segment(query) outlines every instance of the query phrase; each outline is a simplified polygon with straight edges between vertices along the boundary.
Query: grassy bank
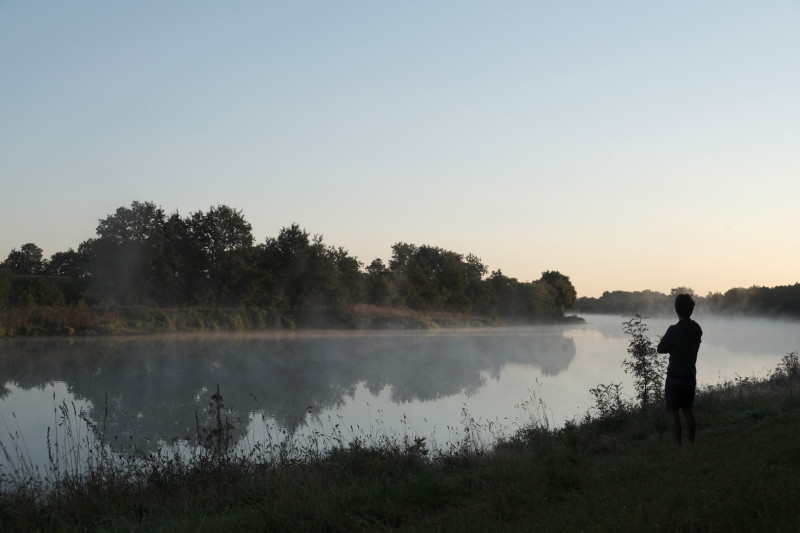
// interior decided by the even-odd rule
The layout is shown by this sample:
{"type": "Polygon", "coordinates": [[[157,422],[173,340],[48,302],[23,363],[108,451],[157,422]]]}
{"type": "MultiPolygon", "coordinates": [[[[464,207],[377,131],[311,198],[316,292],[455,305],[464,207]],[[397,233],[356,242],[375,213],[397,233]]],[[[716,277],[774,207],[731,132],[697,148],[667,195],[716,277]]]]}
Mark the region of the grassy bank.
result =
{"type": "MultiPolygon", "coordinates": [[[[62,307],[33,307],[0,309],[0,337],[25,336],[80,336],[196,332],[280,330],[302,328],[315,329],[427,329],[477,327],[500,325],[499,320],[460,313],[415,311],[405,308],[380,307],[360,303],[338,317],[309,313],[300,319],[278,316],[273,310],[256,308],[203,308],[199,307],[165,308],[141,306],[109,306],[76,308],[62,307]]],[[[567,317],[566,321],[581,321],[576,317],[567,317]]]]}
{"type": "MultiPolygon", "coordinates": [[[[285,454],[267,454],[258,446],[246,454],[229,453],[225,417],[202,436],[205,446],[189,459],[165,455],[131,458],[123,465],[100,454],[90,472],[61,476],[46,493],[31,479],[19,478],[16,489],[0,495],[0,530],[5,531],[244,531],[800,531],[800,375],[796,358],[787,357],[769,379],[742,379],[701,390],[696,401],[698,436],[695,445],[678,447],[671,442],[661,408],[640,409],[629,406],[555,429],[535,420],[489,450],[479,448],[466,427],[463,441],[445,450],[429,450],[424,440],[381,439],[345,442],[326,455],[308,449],[302,461],[285,454]]],[[[224,416],[220,397],[216,412],[224,416]]]]}

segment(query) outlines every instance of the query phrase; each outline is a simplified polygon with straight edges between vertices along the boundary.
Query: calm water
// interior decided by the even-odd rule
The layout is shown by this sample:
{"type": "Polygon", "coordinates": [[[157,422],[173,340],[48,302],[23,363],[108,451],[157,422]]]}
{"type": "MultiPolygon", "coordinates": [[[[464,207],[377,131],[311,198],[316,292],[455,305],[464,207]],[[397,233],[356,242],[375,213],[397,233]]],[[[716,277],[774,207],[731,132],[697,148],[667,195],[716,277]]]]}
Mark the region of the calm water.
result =
{"type": "MultiPolygon", "coordinates": [[[[465,420],[472,419],[485,430],[486,443],[535,418],[555,426],[584,414],[591,405],[589,389],[600,383],[622,382],[625,395],[634,395],[630,380],[619,367],[629,343],[620,326],[626,317],[586,315],[586,324],[578,325],[425,332],[312,333],[283,336],[220,336],[106,339],[8,340],[0,342],[0,440],[15,457],[14,446],[35,464],[47,461],[47,428],[57,432],[59,417],[56,407],[65,400],[71,411],[105,427],[109,441],[134,443],[139,448],[153,450],[173,439],[196,435],[197,426],[205,424],[208,403],[217,386],[236,423],[235,437],[247,445],[294,432],[295,437],[314,434],[423,436],[439,448],[462,438],[465,420]]],[[[705,332],[698,363],[698,382],[710,385],[739,376],[764,375],[777,365],[783,355],[800,347],[800,323],[697,316],[705,332]]],[[[665,331],[672,319],[647,319],[653,340],[665,331]]],[[[12,467],[0,453],[0,469],[12,467]]]]}

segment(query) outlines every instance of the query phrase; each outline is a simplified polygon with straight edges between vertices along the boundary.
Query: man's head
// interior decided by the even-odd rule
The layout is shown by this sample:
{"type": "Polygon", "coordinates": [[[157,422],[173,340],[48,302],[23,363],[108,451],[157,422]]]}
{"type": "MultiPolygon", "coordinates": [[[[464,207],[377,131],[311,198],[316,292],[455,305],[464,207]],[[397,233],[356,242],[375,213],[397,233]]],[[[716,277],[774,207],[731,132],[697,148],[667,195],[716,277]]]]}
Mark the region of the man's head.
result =
{"type": "Polygon", "coordinates": [[[678,294],[675,300],[675,310],[679,317],[689,318],[691,315],[695,306],[695,302],[689,294],[678,294]]]}

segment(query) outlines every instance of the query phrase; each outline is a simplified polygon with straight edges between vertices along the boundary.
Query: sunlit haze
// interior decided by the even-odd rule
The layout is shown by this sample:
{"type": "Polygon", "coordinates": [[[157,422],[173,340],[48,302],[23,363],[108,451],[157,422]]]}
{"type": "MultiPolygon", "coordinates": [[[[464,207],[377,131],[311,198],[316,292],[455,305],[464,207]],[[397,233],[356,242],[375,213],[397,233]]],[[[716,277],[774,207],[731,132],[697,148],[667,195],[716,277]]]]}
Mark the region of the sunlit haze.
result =
{"type": "Polygon", "coordinates": [[[487,267],[527,282],[548,269],[568,275],[580,296],[600,296],[604,290],[668,290],[685,285],[702,295],[735,287],[787,285],[800,282],[800,7],[797,1],[531,2],[329,2],[1,2],[0,13],[0,262],[12,249],[33,241],[49,256],[95,236],[97,221],[138,199],[184,215],[222,203],[242,211],[260,244],[294,222],[364,262],[389,258],[394,242],[425,244],[479,257],[487,267]]]}

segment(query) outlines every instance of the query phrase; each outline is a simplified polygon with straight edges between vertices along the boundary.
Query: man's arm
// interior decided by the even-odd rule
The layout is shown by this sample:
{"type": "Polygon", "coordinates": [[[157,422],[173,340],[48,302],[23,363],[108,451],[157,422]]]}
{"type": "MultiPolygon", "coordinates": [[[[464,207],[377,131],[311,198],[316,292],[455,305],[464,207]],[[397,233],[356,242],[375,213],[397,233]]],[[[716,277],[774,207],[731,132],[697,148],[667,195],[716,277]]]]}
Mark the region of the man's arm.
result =
{"type": "Polygon", "coordinates": [[[664,335],[660,340],[657,347],[657,353],[669,353],[670,348],[674,342],[674,335],[673,330],[674,326],[670,326],[667,331],[664,335]]]}

